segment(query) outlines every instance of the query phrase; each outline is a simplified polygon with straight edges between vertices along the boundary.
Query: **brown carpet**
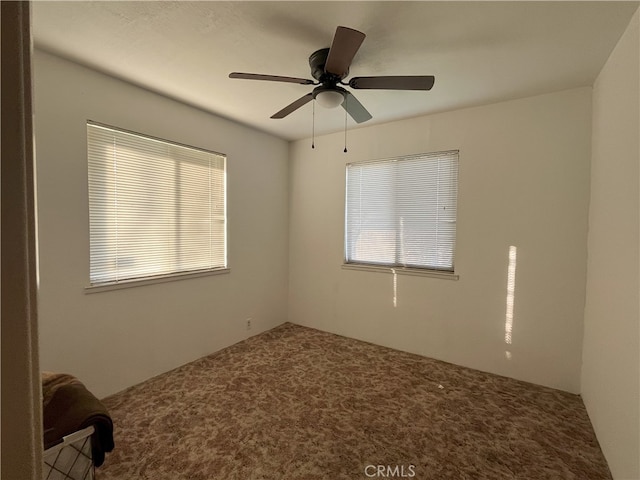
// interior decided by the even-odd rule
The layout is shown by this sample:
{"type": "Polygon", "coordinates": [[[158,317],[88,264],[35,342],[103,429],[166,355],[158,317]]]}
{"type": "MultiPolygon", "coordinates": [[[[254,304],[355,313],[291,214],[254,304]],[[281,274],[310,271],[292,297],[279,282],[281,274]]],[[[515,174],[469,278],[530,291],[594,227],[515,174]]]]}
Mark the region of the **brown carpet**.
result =
{"type": "Polygon", "coordinates": [[[579,396],[465,368],[291,324],[284,325],[128,389],[104,400],[114,419],[116,447],[96,473],[98,480],[118,479],[181,480],[353,480],[374,478],[457,479],[556,479],[597,480],[611,477],[579,396]]]}

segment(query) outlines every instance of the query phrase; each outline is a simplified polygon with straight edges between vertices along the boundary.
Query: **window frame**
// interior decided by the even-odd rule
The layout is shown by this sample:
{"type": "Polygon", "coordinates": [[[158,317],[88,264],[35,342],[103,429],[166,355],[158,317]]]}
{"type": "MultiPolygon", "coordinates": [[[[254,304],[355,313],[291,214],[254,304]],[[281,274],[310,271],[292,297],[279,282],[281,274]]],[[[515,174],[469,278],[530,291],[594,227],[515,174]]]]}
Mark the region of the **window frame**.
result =
{"type": "MultiPolygon", "coordinates": [[[[141,133],[91,120],[86,120],[87,140],[87,201],[89,229],[88,235],[89,239],[89,270],[89,283],[84,287],[85,293],[92,293],[162,283],[186,279],[229,273],[230,269],[228,261],[228,226],[227,207],[228,199],[227,176],[227,168],[228,158],[226,154],[146,134],[141,133]],[[91,225],[92,221],[91,214],[91,208],[89,158],[89,126],[93,126],[165,144],[170,146],[202,152],[222,159],[222,185],[223,239],[224,243],[223,248],[224,266],[218,267],[187,270],[176,270],[171,272],[118,279],[114,281],[104,281],[92,282],[91,278],[92,274],[91,267],[92,256],[91,254],[92,242],[91,225]]],[[[177,163],[181,161],[174,158],[171,159],[177,163]]]]}
{"type": "MultiPolygon", "coordinates": [[[[458,214],[459,162],[459,149],[448,150],[406,155],[381,159],[357,161],[347,163],[345,167],[344,229],[343,242],[343,259],[342,268],[348,270],[376,272],[430,277],[454,280],[458,280],[459,276],[456,269],[455,256],[458,241],[457,230],[458,214]],[[435,159],[440,156],[455,156],[455,201],[456,205],[454,235],[454,239],[452,243],[452,262],[451,269],[441,269],[428,266],[409,266],[398,263],[394,264],[368,262],[349,259],[349,195],[349,168],[355,165],[380,164],[391,164],[399,161],[417,159],[424,157],[435,159]]],[[[394,257],[398,258],[398,236],[396,236],[394,257]]],[[[394,222],[399,221],[399,216],[394,212],[394,222]]],[[[394,192],[393,201],[397,198],[394,192]]]]}

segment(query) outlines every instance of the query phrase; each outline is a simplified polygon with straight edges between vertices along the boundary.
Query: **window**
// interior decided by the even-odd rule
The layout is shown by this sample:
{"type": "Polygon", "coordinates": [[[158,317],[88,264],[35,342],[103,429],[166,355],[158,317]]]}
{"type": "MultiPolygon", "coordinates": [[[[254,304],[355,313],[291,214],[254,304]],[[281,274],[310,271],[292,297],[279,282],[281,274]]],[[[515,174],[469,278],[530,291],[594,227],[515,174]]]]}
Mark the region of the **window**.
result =
{"type": "Polygon", "coordinates": [[[377,161],[352,163],[346,166],[345,257],[345,263],[414,268],[453,272],[456,226],[458,150],[409,156],[377,161]]]}
{"type": "Polygon", "coordinates": [[[90,285],[95,286],[188,273],[211,271],[226,268],[226,157],[219,154],[158,139],[94,123],[87,122],[90,226],[90,285]]]}

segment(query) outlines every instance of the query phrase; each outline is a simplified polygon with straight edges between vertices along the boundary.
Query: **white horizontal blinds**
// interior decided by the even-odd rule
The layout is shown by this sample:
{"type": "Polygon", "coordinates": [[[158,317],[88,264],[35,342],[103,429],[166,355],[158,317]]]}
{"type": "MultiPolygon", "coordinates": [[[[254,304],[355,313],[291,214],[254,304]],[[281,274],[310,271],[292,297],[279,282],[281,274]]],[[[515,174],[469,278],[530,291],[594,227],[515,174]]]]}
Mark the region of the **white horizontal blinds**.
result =
{"type": "Polygon", "coordinates": [[[346,220],[346,262],[424,268],[448,271],[453,271],[456,226],[458,151],[451,151],[404,157],[374,162],[355,163],[347,165],[346,220]]]}
{"type": "Polygon", "coordinates": [[[212,153],[90,123],[87,125],[88,143],[90,217],[90,280],[92,284],[110,283],[125,280],[224,267],[226,266],[225,188],[225,157],[212,153]]]}
{"type": "Polygon", "coordinates": [[[374,264],[392,265],[396,263],[396,225],[394,209],[394,163],[386,163],[351,164],[347,166],[347,179],[346,242],[347,261],[374,264]]]}

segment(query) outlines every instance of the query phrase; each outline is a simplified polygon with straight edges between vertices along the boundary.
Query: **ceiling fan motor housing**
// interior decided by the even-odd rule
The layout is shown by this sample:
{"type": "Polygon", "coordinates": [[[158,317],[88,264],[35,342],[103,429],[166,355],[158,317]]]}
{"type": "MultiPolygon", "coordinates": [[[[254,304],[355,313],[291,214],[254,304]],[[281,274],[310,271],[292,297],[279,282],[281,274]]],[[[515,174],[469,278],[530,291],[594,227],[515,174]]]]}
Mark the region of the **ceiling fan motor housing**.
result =
{"type": "Polygon", "coordinates": [[[324,85],[335,86],[337,83],[348,75],[348,70],[342,76],[326,72],[325,67],[326,62],[330,49],[331,48],[323,48],[312,53],[309,58],[309,64],[311,68],[311,74],[315,79],[324,85]]]}

